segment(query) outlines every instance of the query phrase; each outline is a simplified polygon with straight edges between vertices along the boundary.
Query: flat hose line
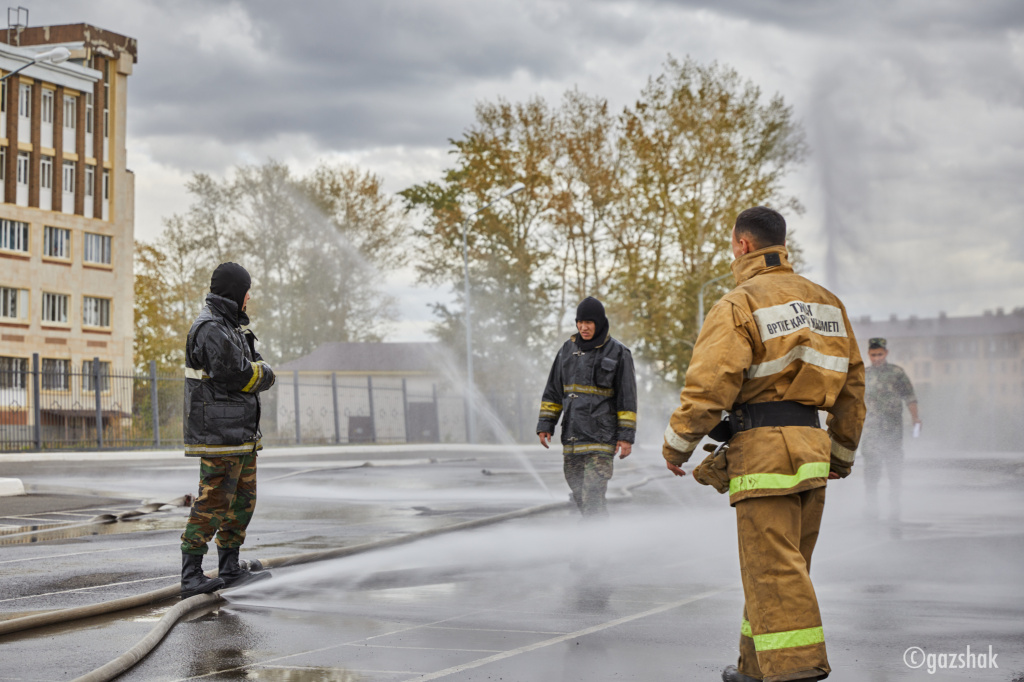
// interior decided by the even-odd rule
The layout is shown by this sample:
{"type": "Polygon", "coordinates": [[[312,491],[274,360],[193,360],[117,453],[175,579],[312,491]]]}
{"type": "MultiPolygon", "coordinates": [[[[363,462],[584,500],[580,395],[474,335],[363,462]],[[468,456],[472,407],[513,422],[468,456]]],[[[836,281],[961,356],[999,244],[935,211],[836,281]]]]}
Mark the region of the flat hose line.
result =
{"type": "MultiPolygon", "coordinates": [[[[335,549],[278,557],[259,561],[267,569],[338,558],[413,542],[422,539],[452,532],[480,527],[568,507],[570,501],[545,504],[393,538],[335,549]]],[[[108,682],[131,668],[150,652],[182,617],[193,611],[225,600],[218,591],[210,594],[201,594],[182,600],[163,615],[158,623],[147,635],[128,651],[103,666],[77,678],[72,682],[108,682]]],[[[148,605],[180,595],[180,585],[174,585],[138,595],[87,606],[52,611],[47,613],[0,621],[0,636],[148,605]]],[[[618,497],[610,498],[609,503],[632,499],[632,490],[648,483],[654,478],[649,476],[637,482],[623,487],[618,497]]],[[[216,577],[219,571],[211,571],[207,576],[216,577]]]]}

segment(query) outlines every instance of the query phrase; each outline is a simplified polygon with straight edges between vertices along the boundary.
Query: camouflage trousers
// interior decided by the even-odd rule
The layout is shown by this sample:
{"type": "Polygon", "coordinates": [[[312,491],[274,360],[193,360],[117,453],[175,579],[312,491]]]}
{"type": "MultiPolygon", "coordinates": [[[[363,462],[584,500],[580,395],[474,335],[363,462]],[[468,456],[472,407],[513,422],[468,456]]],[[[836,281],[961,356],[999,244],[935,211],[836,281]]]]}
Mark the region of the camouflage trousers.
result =
{"type": "Polygon", "coordinates": [[[199,494],[193,505],[185,530],[181,537],[181,549],[184,553],[205,555],[208,551],[208,542],[216,535],[216,542],[219,547],[227,549],[238,548],[244,543],[247,527],[252,517],[256,502],[257,454],[243,455],[201,459],[199,494]]]}
{"type": "Polygon", "coordinates": [[[564,455],[563,471],[567,482],[572,492],[573,499],[577,507],[584,517],[608,516],[605,497],[608,483],[613,473],[613,456],[601,454],[586,454],[582,455],[564,455]]]}

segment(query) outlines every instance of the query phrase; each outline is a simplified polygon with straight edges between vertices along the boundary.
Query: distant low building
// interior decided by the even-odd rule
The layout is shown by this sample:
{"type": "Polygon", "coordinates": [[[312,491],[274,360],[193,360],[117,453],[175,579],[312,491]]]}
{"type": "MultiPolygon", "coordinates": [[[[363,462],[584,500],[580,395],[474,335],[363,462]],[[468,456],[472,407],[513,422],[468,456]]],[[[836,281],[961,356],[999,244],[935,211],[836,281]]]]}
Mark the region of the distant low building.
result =
{"type": "Polygon", "coordinates": [[[442,442],[463,441],[465,437],[465,402],[460,394],[449,394],[442,369],[449,362],[439,343],[373,343],[335,342],[322,345],[309,354],[275,368],[277,375],[276,407],[277,431],[281,439],[296,438],[312,442],[442,442]]]}
{"type": "Polygon", "coordinates": [[[1020,449],[1020,439],[1024,434],[1024,421],[1020,417],[1024,404],[1024,306],[1009,313],[1000,308],[978,316],[950,317],[942,313],[936,318],[898,318],[894,315],[887,320],[872,320],[868,317],[853,319],[852,324],[866,363],[868,340],[873,337],[888,338],[889,362],[903,367],[911,378],[918,396],[926,431],[951,445],[1020,449]]]}

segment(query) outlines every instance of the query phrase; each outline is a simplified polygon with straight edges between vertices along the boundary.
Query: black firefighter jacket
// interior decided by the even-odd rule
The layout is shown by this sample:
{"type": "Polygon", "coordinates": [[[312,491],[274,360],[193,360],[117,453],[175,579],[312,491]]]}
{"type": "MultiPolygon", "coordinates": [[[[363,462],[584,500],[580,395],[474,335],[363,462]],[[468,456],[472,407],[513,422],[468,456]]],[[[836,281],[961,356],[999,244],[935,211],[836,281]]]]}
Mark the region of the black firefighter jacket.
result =
{"type": "Polygon", "coordinates": [[[233,456],[250,453],[262,448],[259,424],[261,407],[258,393],[268,389],[274,384],[275,374],[254,349],[255,335],[240,328],[238,306],[234,301],[214,294],[208,294],[204,308],[191,327],[186,342],[184,441],[186,456],[212,457],[233,456]]]}
{"type": "Polygon", "coordinates": [[[630,350],[608,335],[603,344],[588,351],[579,350],[573,335],[562,347],[554,360],[543,395],[536,433],[552,433],[561,415],[562,421],[561,439],[565,455],[580,454],[600,454],[613,455],[617,441],[634,442],[636,425],[637,394],[634,367],[630,350]]]}

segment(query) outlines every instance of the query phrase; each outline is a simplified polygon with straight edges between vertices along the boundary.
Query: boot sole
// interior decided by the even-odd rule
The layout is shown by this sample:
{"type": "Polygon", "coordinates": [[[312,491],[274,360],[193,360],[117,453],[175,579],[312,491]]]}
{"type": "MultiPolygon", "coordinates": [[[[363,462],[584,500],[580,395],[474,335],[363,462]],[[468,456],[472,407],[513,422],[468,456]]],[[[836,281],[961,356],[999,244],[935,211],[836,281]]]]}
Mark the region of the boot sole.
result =
{"type": "Polygon", "coordinates": [[[220,582],[220,585],[207,585],[187,591],[183,590],[180,593],[182,599],[186,599],[197,595],[211,593],[223,589],[226,587],[221,579],[214,579],[210,582],[220,582]]]}

